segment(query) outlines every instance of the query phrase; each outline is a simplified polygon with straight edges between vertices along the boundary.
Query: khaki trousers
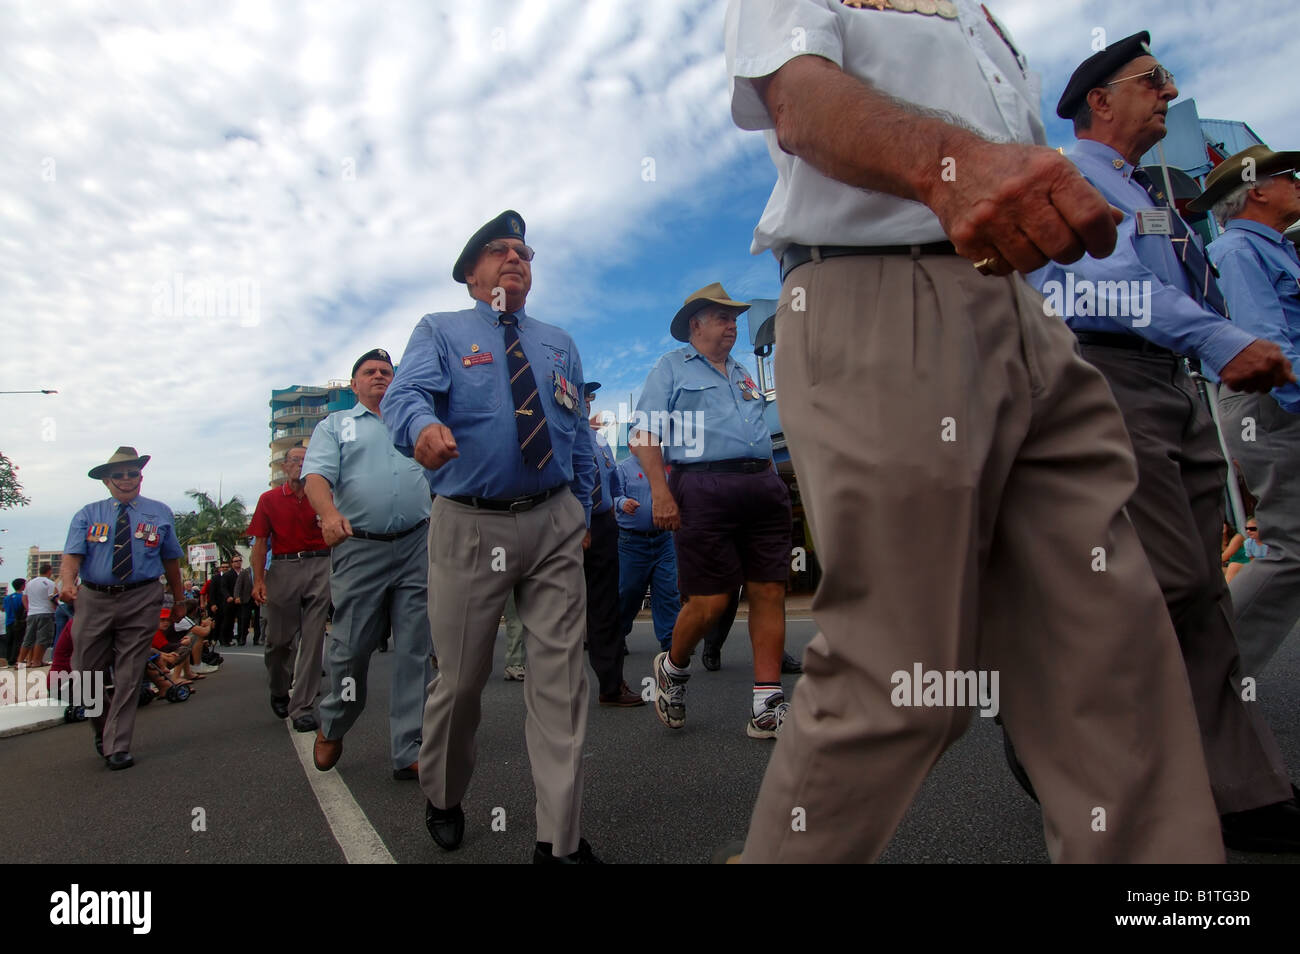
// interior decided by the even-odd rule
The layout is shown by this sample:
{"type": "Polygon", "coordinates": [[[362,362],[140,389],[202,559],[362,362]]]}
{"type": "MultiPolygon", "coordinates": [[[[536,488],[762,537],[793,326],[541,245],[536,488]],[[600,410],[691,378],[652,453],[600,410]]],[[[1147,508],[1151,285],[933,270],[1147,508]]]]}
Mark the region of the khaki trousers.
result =
{"type": "Polygon", "coordinates": [[[777,312],[776,372],[786,433],[824,574],[812,607],[819,624],[756,804],[744,856],[745,861],[866,861],[879,857],[927,773],[972,717],[970,708],[893,705],[894,674],[914,670],[998,672],[1000,712],[1041,800],[1048,855],[1056,862],[1222,862],[1224,854],[1185,670],[1164,601],[1123,507],[1136,486],[1136,467],[1122,419],[1102,376],[1079,357],[1065,323],[1044,313],[1041,298],[1018,278],[984,278],[956,256],[816,258],[787,276],[777,312]]]}
{"type": "Polygon", "coordinates": [[[163,591],[159,585],[146,585],[117,594],[98,592],[84,585],[78,589],[72,634],[74,646],[72,669],[74,673],[105,672],[105,685],[109,682],[107,669],[114,668],[112,698],[102,719],[94,720],[102,733],[104,757],[130,751],[141,686],[154,635],[160,624],[163,591]]]}
{"type": "Polygon", "coordinates": [[[273,560],[266,574],[267,605],[271,610],[264,657],[269,676],[270,694],[274,697],[290,696],[289,715],[291,719],[313,714],[321,680],[325,630],[330,598],[330,559],[323,557],[301,559],[273,560]]]}
{"type": "Polygon", "coordinates": [[[481,717],[481,693],[492,671],[494,645],[507,595],[513,589],[524,634],[528,670],[523,689],[527,711],[525,734],[536,793],[537,840],[551,843],[555,856],[577,852],[580,835],[584,745],[589,701],[582,646],[586,625],[586,603],[581,542],[586,531],[583,509],[572,493],[560,492],[529,511],[518,513],[480,510],[437,496],[433,502],[429,531],[429,615],[439,670],[428,688],[419,761],[419,780],[424,793],[436,808],[446,809],[460,804],[469,786],[477,755],[475,736],[481,717]]]}

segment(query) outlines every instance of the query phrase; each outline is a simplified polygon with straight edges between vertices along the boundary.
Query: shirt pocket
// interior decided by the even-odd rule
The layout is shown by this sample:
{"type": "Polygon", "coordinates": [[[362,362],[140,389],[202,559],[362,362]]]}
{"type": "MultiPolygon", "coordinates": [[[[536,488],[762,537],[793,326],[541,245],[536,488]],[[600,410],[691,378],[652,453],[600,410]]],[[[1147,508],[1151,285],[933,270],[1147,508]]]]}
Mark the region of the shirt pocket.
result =
{"type": "Polygon", "coordinates": [[[1275,284],[1275,289],[1279,298],[1300,298],[1300,281],[1294,276],[1284,273],[1275,284]]]}
{"type": "Polygon", "coordinates": [[[674,405],[673,410],[688,411],[698,411],[716,408],[723,403],[723,389],[720,383],[683,384],[679,389],[674,405]]]}
{"type": "Polygon", "coordinates": [[[449,408],[455,412],[474,414],[489,414],[498,410],[502,404],[505,387],[504,374],[500,363],[503,359],[499,353],[493,353],[493,362],[465,364],[466,358],[459,358],[452,368],[452,384],[449,396],[449,408]]]}

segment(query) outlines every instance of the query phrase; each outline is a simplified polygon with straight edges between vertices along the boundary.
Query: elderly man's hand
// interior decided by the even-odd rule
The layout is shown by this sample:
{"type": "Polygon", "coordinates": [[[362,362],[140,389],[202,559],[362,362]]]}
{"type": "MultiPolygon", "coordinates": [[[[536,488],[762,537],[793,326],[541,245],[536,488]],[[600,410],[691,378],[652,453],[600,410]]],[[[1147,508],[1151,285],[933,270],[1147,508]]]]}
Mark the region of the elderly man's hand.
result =
{"type": "Polygon", "coordinates": [[[1030,272],[1051,260],[1065,264],[1079,260],[1085,252],[1101,259],[1113,251],[1123,214],[1108,203],[1065,156],[1045,147],[971,141],[954,150],[953,179],[937,181],[925,198],[960,254],[975,261],[993,259],[986,269],[990,274],[1007,275],[1013,271],[1030,272]]]}
{"type": "Polygon", "coordinates": [[[418,463],[430,470],[436,470],[452,459],[459,456],[456,442],[449,428],[444,425],[435,423],[427,426],[421,431],[414,449],[414,457],[418,463]]]}
{"type": "Polygon", "coordinates": [[[676,530],[680,528],[681,524],[679,511],[671,492],[665,490],[661,493],[653,493],[652,498],[652,516],[654,524],[657,528],[665,530],[676,530]]]}
{"type": "Polygon", "coordinates": [[[640,502],[632,498],[625,498],[622,507],[624,513],[630,515],[636,513],[640,506],[640,502]]]}
{"type": "Polygon", "coordinates": [[[324,540],[329,547],[334,547],[354,534],[349,521],[341,513],[337,513],[322,520],[321,527],[324,540]]]}
{"type": "Polygon", "coordinates": [[[1265,392],[1290,382],[1297,382],[1289,361],[1276,343],[1265,339],[1256,339],[1237,354],[1222,370],[1220,377],[1223,383],[1239,392],[1265,392]]]}
{"type": "Polygon", "coordinates": [[[252,599],[259,605],[264,605],[267,601],[267,593],[265,581],[255,582],[252,592],[252,599]]]}

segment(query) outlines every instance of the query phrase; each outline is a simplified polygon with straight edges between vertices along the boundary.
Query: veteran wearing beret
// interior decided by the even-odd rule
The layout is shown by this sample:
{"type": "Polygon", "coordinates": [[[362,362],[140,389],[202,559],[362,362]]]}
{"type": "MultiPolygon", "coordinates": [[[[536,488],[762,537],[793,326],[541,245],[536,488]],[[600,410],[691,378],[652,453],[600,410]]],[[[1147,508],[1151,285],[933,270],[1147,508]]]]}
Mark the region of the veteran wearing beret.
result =
{"type": "Polygon", "coordinates": [[[731,299],[718,282],[690,294],[671,322],[671,335],[686,345],[662,356],[649,373],[638,402],[630,444],[650,484],[655,527],[674,531],[680,593],[690,598],[677,614],[670,649],[655,657],[656,715],[665,726],[680,730],[686,721],[686,689],[692,653],[726,608],[730,596],[744,583],[749,601],[749,629],[754,655],[754,683],[747,715],[746,735],[756,739],[776,739],[789,708],[780,682],[785,633],[784,601],[791,560],[791,507],[789,494],[772,461],[772,443],[764,412],[767,401],[747,371],[729,354],[737,338],[737,319],[750,305],[731,299]]]}
{"type": "Polygon", "coordinates": [[[319,706],[320,721],[314,751],[315,768],[327,772],[342,756],[344,736],[365,708],[370,657],[393,634],[393,653],[389,712],[390,746],[394,780],[414,780],[417,776],[425,691],[432,676],[427,594],[427,525],[431,499],[421,466],[395,450],[380,417],[380,404],[395,372],[388,351],[374,348],[354,361],[350,384],[359,402],[352,408],[334,412],[315,426],[303,468],[306,496],[320,518],[323,540],[331,549],[330,593],[335,608],[326,649],[327,691],[319,706]]]}
{"type": "Polygon", "coordinates": [[[1084,176],[1124,215],[1114,253],[1104,258],[1085,257],[1070,265],[1050,264],[1029,277],[1043,293],[1048,311],[1062,316],[1079,342],[1082,355],[1103,373],[1124,416],[1138,464],[1138,487],[1126,507],[1164,596],[1186,664],[1212,787],[1228,846],[1254,850],[1300,850],[1300,814],[1281,753],[1256,703],[1243,700],[1232,603],[1219,563],[1226,469],[1213,421],[1182,361],[1194,358],[1238,391],[1265,391],[1295,379],[1278,345],[1225,318],[1225,302],[1196,236],[1173,207],[1162,177],[1153,180],[1135,163],[1165,135],[1168,104],[1179,95],[1172,74],[1153,56],[1145,30],[1092,55],[1076,69],[1058,103],[1057,114],[1072,119],[1077,142],[1068,154],[1084,176]]]}
{"type": "Polygon", "coordinates": [[[178,562],[182,552],[175,533],[173,511],[161,502],[141,496],[142,471],[151,458],[123,445],[104,463],[90,469],[88,477],[102,481],[111,497],[84,506],[72,519],[61,563],[62,599],[77,602],[73,625],[74,654],[71,669],[84,679],[112,668],[114,689],[106,712],[91,719],[97,750],[112,771],[129,768],[135,763],[130,751],[141,682],[162,609],[163,593],[157,582],[164,575],[176,603],[185,598],[178,562]]]}
{"type": "MultiPolygon", "coordinates": [[[[1300,386],[1290,380],[1265,393],[1243,393],[1225,385],[1219,395],[1224,438],[1258,504],[1255,513],[1267,554],[1252,561],[1229,583],[1244,674],[1256,676],[1263,671],[1282,641],[1300,622],[1300,386]]],[[[1224,232],[1206,248],[1208,256],[1219,272],[1219,282],[1232,322],[1246,332],[1277,344],[1294,369],[1300,367],[1300,264],[1294,244],[1282,234],[1300,218],[1300,151],[1276,152],[1257,144],[1230,157],[1209,173],[1204,193],[1190,204],[1194,211],[1212,210],[1224,232]]]]}
{"type": "MultiPolygon", "coordinates": [[[[518,213],[508,209],[475,232],[454,264],[453,279],[466,285],[475,306],[462,311],[425,315],[414,328],[395,378],[381,402],[382,419],[397,450],[422,464],[433,498],[429,529],[429,614],[439,669],[429,689],[418,768],[430,834],[445,851],[459,847],[466,827],[465,799],[476,759],[475,735],[481,716],[481,694],[492,669],[493,648],[507,594],[513,590],[525,632],[528,672],[523,688],[528,715],[525,732],[537,797],[535,863],[597,863],[590,846],[580,835],[588,688],[583,657],[586,608],[582,550],[590,517],[594,475],[593,445],[583,406],[584,375],[576,344],[566,332],[533,316],[524,308],[532,283],[533,249],[525,244],[525,223],[518,213]]],[[[485,795],[475,816],[485,822],[493,800],[485,795]]]]}

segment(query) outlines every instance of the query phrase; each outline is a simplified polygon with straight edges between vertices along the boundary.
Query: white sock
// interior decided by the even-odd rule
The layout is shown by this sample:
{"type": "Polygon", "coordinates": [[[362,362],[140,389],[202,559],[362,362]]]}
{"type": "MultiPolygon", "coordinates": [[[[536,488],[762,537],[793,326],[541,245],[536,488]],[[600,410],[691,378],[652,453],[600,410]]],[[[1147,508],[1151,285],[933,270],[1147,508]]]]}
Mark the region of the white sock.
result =
{"type": "Polygon", "coordinates": [[[768,704],[770,700],[773,706],[784,700],[783,690],[780,684],[755,684],[753,688],[752,704],[753,714],[756,717],[760,715],[770,706],[768,704]]]}
{"type": "Polygon", "coordinates": [[[689,659],[687,668],[680,668],[674,664],[670,653],[665,656],[664,668],[669,675],[680,677],[689,676],[689,659]]]}

